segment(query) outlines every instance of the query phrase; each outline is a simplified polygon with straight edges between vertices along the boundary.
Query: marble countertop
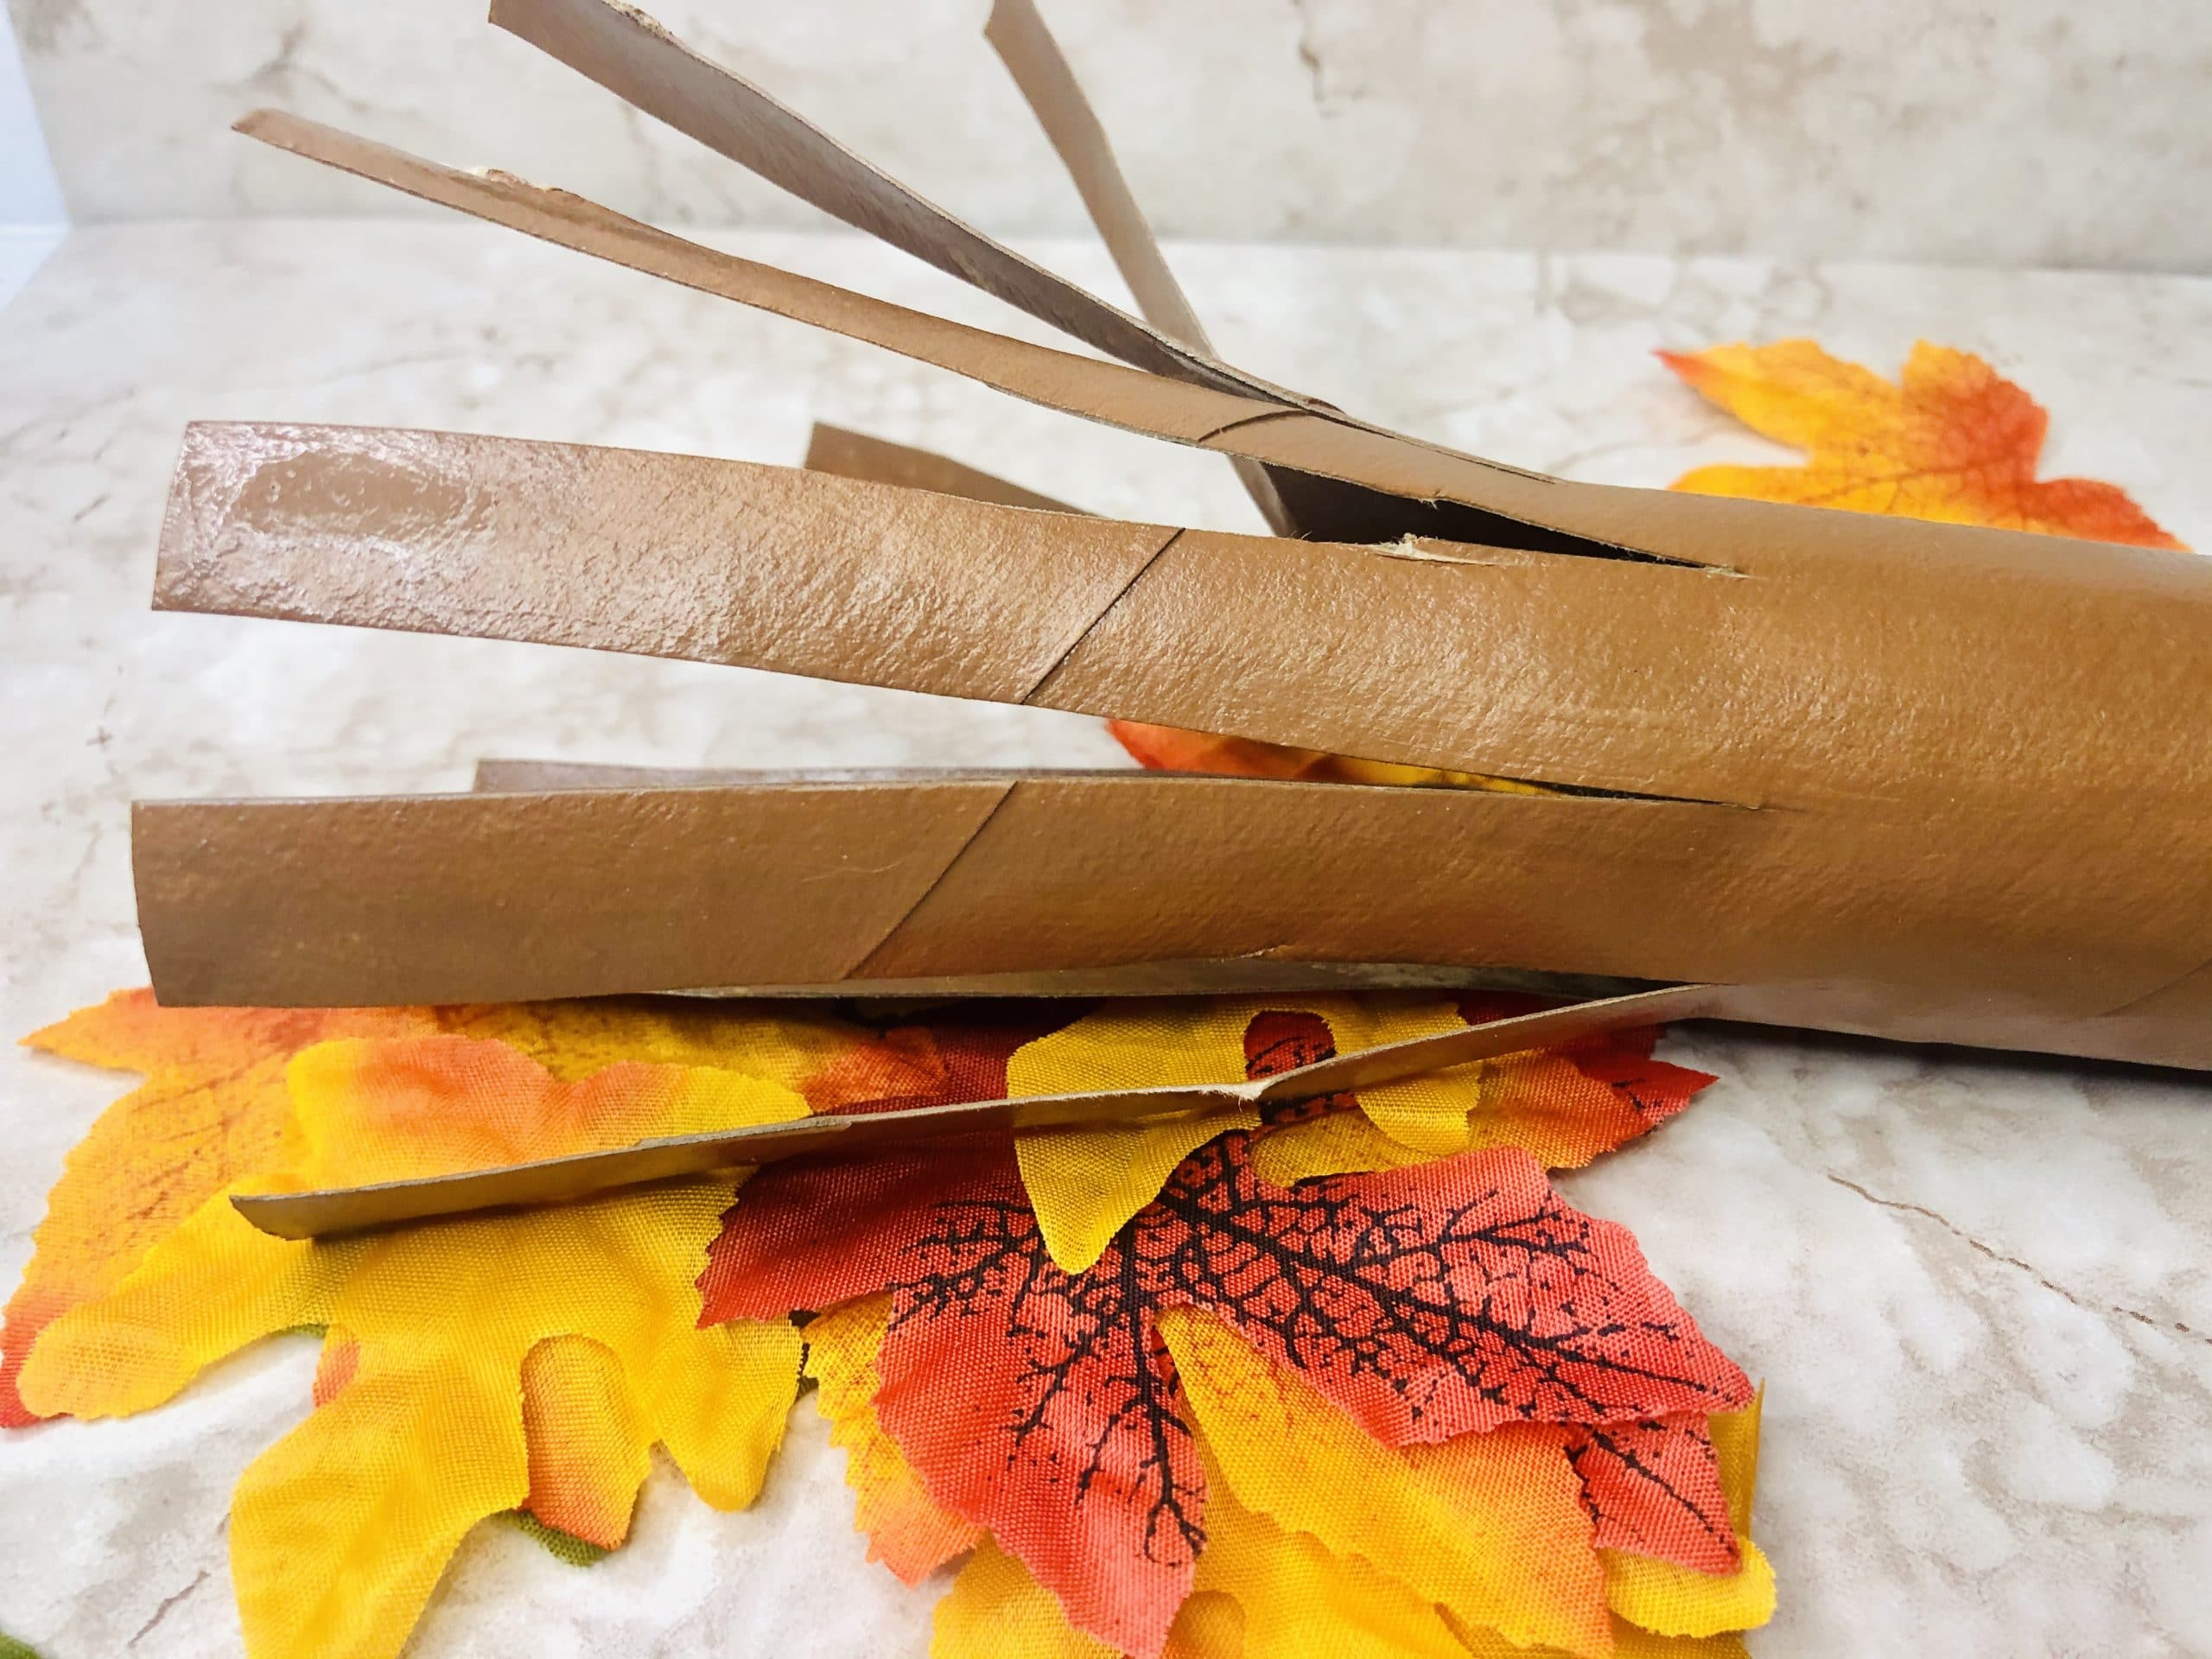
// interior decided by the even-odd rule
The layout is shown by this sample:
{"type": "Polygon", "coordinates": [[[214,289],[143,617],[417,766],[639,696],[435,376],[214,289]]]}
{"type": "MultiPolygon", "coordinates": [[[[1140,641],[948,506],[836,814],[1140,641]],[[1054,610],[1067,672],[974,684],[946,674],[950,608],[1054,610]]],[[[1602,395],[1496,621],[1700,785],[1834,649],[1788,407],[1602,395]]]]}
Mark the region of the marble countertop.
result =
{"type": "MultiPolygon", "coordinates": [[[[181,423],[195,416],[396,423],[795,461],[817,416],[937,448],[1098,511],[1225,528],[1255,527],[1226,465],[1032,409],[899,359],[492,231],[446,223],[263,220],[77,232],[0,317],[0,1029],[18,1035],[144,976],[132,923],[124,809],[131,797],[458,788],[485,754],[680,765],[1122,764],[1092,721],[672,663],[149,612],[154,537],[181,423]]],[[[1758,1529],[1782,1576],[1780,1613],[1752,1646],[1764,1655],[2212,1653],[2212,1088],[2162,1075],[1772,1036],[1689,1032],[1670,1051],[1722,1079],[1664,1132],[1565,1181],[1577,1202],[1628,1224],[1706,1330],[1769,1386],[1758,1529]]],[[[1611,481],[1662,484],[1692,463],[1774,454],[1672,381],[1649,349],[1801,334],[1891,373],[1916,335],[1981,352],[2054,410],[2050,468],[2119,481],[2185,541],[2212,548],[2212,280],[1730,261],[1197,246],[1175,256],[1227,357],[1365,416],[1501,459],[1611,481]]],[[[805,1408],[759,1507],[718,1516],[658,1471],[626,1550],[586,1571],[563,1567],[510,1529],[480,1529],[435,1599],[410,1654],[672,1655],[705,1650],[919,1656],[932,1600],[864,1562],[837,1454],[805,1408]]],[[[281,1339],[219,1368],[168,1408],[125,1423],[59,1423],[0,1436],[0,1627],[57,1659],[235,1652],[224,1515],[238,1470],[306,1408],[314,1344],[281,1339]]],[[[13,1283],[60,1162],[118,1083],[17,1050],[0,1056],[0,1279],[13,1283]]],[[[1035,332],[932,272],[844,235],[753,232],[718,238],[750,254],[1014,332],[1035,332]]],[[[1110,293],[1111,272],[1088,244],[1029,250],[1110,293]]]]}

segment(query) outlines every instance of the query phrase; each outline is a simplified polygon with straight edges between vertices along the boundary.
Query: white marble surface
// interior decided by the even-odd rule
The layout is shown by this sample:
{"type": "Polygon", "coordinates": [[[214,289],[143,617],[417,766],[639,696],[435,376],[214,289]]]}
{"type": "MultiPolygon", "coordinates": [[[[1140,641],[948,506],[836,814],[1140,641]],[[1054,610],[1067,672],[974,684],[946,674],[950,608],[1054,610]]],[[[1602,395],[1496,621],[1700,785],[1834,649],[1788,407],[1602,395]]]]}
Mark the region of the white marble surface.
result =
{"type": "MultiPolygon", "coordinates": [[[[249,416],[412,423],[791,461],[816,416],[935,447],[1097,509],[1230,527],[1253,522],[1221,461],[1084,427],[893,359],[480,228],[426,223],[245,221],[79,232],[0,317],[0,1028],[19,1033],[142,976],[128,887],[124,804],[132,795],[459,787],[484,753],[682,764],[1110,763],[1117,753],[1086,720],[573,652],[150,614],[145,605],[162,488],[185,418],[249,416]]],[[[2212,1088],[2166,1077],[1711,1033],[1678,1039],[1675,1052],[1723,1079],[1675,1125],[1567,1183],[1581,1203],[1628,1222],[1707,1331],[1770,1385],[1758,1524],[1784,1586],[1763,1656],[2212,1654],[2212,1088]]],[[[1256,372],[1459,446],[1589,477],[1659,484],[1696,461],[1772,454],[1670,381],[1649,348],[1804,334],[1889,370],[1916,334],[1984,352],[2054,409],[2053,464],[2120,481],[2184,539],[2212,547],[2212,282],[1745,263],[1198,247],[1177,254],[1226,352],[1256,372]]],[[[412,1655],[921,1654],[930,1601],[863,1563],[835,1454],[807,1408],[760,1509],[722,1517],[658,1478],[627,1551],[580,1573],[499,1527],[471,1538],[416,1638],[412,1655]]],[[[0,1625],[60,1659],[234,1652],[222,1517],[238,1470],[305,1408],[312,1344],[284,1340],[232,1363],[145,1419],[0,1434],[0,1625]]],[[[0,1071],[0,1280],[13,1280],[63,1154],[118,1087],[111,1078],[10,1052],[0,1071]]],[[[853,239],[754,232],[731,245],[908,301],[1004,321],[943,279],[853,239]]],[[[1107,280],[1087,244],[1037,247],[1083,280],[1107,280]]]]}
{"type": "MultiPolygon", "coordinates": [[[[1140,195],[1166,235],[1691,252],[2212,271],[2212,134],[2202,98],[2212,73],[2212,7],[2190,0],[1041,0],[1120,146],[1140,195]]],[[[811,225],[808,212],[484,23],[484,0],[9,0],[73,213],[79,220],[254,213],[386,213],[371,192],[228,137],[227,124],[251,105],[280,103],[463,165],[497,164],[651,217],[712,225],[811,225]]],[[[820,0],[783,5],[655,0],[645,10],[962,214],[995,232],[1070,232],[1081,227],[1076,198],[977,33],[989,0],[820,0]]]]}

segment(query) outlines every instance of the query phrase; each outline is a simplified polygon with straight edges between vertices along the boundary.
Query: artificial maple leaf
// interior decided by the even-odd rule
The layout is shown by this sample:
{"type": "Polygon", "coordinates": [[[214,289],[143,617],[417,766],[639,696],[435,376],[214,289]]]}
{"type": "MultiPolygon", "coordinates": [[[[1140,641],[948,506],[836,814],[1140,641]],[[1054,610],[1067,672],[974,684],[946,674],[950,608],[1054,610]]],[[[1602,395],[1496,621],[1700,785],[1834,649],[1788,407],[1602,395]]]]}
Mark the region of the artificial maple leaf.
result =
{"type": "Polygon", "coordinates": [[[816,1114],[891,1111],[1001,1097],[1008,1093],[1008,1062],[1021,1047],[1049,1035],[1083,1012],[1084,1004],[1066,1002],[980,1001],[931,1010],[928,1022],[894,1026],[845,1048],[826,1065],[796,1084],[816,1114]]]}
{"type": "Polygon", "coordinates": [[[563,1081],[576,1081],[623,1063],[733,1070],[796,1089],[834,1063],[868,1035],[866,1029],[820,1011],[714,998],[615,996],[550,1001],[442,1006],[429,1010],[442,1033],[501,1042],[524,1053],[563,1081]]]}
{"type": "MultiPolygon", "coordinates": [[[[1131,1653],[1156,1654],[1191,1587],[1204,1529],[1205,1487],[1154,1314],[1179,1304],[1207,1307],[1388,1442],[1434,1441],[1515,1422],[1618,1422],[1734,1404],[1749,1389],[1648,1273],[1626,1232],[1564,1206],[1519,1148],[1496,1147],[1417,1167],[1274,1188],[1251,1171],[1250,1131],[1234,1131],[1197,1150],[1087,1272],[1070,1275],[1053,1261],[1022,1190],[1011,1136],[855,1165],[791,1163],[764,1171],[728,1217],[701,1281],[708,1319],[820,1309],[888,1290],[893,1308],[879,1359],[878,1414],[938,1504],[985,1528],[1064,1602],[1077,1628],[1131,1653]]],[[[1256,1065],[1287,1058],[1258,1020],[1256,1065]]]]}
{"type": "MultiPolygon", "coordinates": [[[[1402,1604],[1388,1622],[1429,1631],[1426,1646],[1447,1635],[1440,1611],[1471,1628],[1497,1629],[1520,1644],[1553,1644],[1576,1652],[1604,1652],[1608,1639],[1603,1582],[1579,1481],[1564,1451],[1567,1431],[1549,1425],[1518,1422],[1437,1443],[1392,1446],[1377,1440],[1288,1364],[1266,1357],[1226,1321],[1192,1306],[1165,1308],[1158,1317],[1205,1461],[1210,1504],[1228,1503],[1343,1563],[1363,1562],[1399,1589],[1367,1586],[1361,1598],[1380,1611],[1402,1604]]],[[[1199,1582],[1226,1585],[1236,1571],[1234,1541],[1230,1560],[1200,1560],[1199,1582]]],[[[1319,1573],[1323,1564],[1310,1550],[1300,1571],[1319,1573]]]]}
{"type": "MultiPolygon", "coordinates": [[[[1311,1533],[1287,1530],[1243,1504],[1217,1480],[1195,1589],[1172,1626],[1161,1659],[1574,1659],[1568,1649],[1519,1643],[1492,1630],[1470,1626],[1358,1554],[1335,1554],[1311,1533]]],[[[931,1659],[995,1659],[1012,1652],[1030,1659],[1114,1659],[1111,1648],[1073,1628],[1058,1600],[1022,1567],[986,1540],[938,1604],[931,1659]]],[[[1732,1631],[1701,1637],[1673,1637],[1643,1629],[1615,1613],[1608,1622],[1611,1659],[1747,1659],[1742,1642],[1732,1631]]]]}
{"type": "MultiPolygon", "coordinates": [[[[1436,1149],[1446,1112],[1460,1109],[1456,1148],[1521,1146],[1549,1168],[1578,1167],[1660,1125],[1681,1111],[1713,1076],[1654,1058],[1659,1029],[1643,1027],[1593,1035],[1559,1047],[1506,1056],[1357,1096],[1361,1112],[1323,1111],[1277,1129],[1255,1145],[1254,1168],[1266,1179],[1286,1185],[1313,1176],[1380,1169],[1421,1162],[1436,1149]],[[1417,1112],[1428,1121],[1426,1134],[1408,1133],[1417,1112]]],[[[1274,1070],[1326,1058],[1337,1049],[1334,1033],[1286,1018],[1255,1040],[1271,1051],[1264,1064],[1274,1070]]],[[[1543,998],[1470,992],[1457,1000],[1458,1015],[1469,1024],[1481,1024],[1555,1005],[1543,998]]]]}
{"type": "Polygon", "coordinates": [[[17,1393],[17,1376],[34,1341],[54,1318],[114,1287],[149,1249],[207,1199],[251,1169],[271,1166],[283,1156],[292,1120],[283,1071],[293,1052],[328,1038],[419,1033],[437,1029],[432,1012],[420,1009],[297,1010],[160,1007],[149,990],[119,992],[22,1039],[28,1047],[90,1065],[143,1073],[145,1084],[111,1105],[68,1156],[34,1238],[34,1255],[0,1321],[0,1426],[21,1427],[38,1420],[17,1393]]]}
{"type": "MultiPolygon", "coordinates": [[[[1691,1637],[1659,1634],[1607,1611],[1558,1429],[1503,1430],[1433,1446],[1389,1449],[1374,1441],[1285,1369],[1270,1365],[1218,1321],[1186,1308],[1161,1315],[1207,1474],[1207,1534],[1188,1599],[1170,1629],[1166,1659],[1230,1659],[1247,1653],[1278,1659],[1549,1659],[1610,1650],[1616,1659],[1744,1659],[1740,1641],[1728,1632],[1691,1637]]],[[[986,1541],[938,1605],[931,1659],[989,1659],[1007,1650],[1068,1659],[1109,1659],[1112,1648],[1074,1627],[1060,1603],[1014,1558],[986,1541]]],[[[1669,1626],[1700,1622],[1693,1605],[1642,1594],[1622,1598],[1669,1626]]],[[[1731,1453],[1730,1508],[1748,1526],[1748,1493],[1740,1457],[1731,1453]]],[[[1713,1420],[1731,1445],[1744,1440],[1745,1412],[1713,1420]]],[[[1747,1609],[1741,1624],[1758,1623],[1772,1603],[1747,1609]]],[[[1613,1557],[1607,1556],[1606,1594],[1613,1593],[1613,1557]]]]}
{"type": "MultiPolygon", "coordinates": [[[[1522,1145],[1550,1166],[1576,1166],[1667,1121],[1712,1077],[1652,1058],[1657,1031],[1649,1028],[1590,1037],[1567,1046],[1452,1067],[1336,1097],[1338,1108],[1268,1135],[1254,1147],[1254,1167],[1268,1181],[1285,1185],[1312,1176],[1399,1166],[1478,1146],[1522,1145]]],[[[1541,998],[1477,993],[1450,996],[1377,995],[1125,1001],[1110,1003],[1018,1047],[1006,1065],[1004,1092],[1019,1096],[1234,1080],[1355,1051],[1551,1007],[1541,998]]],[[[1113,1128],[1024,1132],[1016,1141],[1023,1179],[1053,1259],[1069,1272],[1086,1269],[1191,1151],[1224,1129],[1256,1126],[1249,1108],[1113,1128]]]]}
{"type": "Polygon", "coordinates": [[[1677,1560],[1662,1560],[1648,1552],[1603,1549],[1608,1602],[1616,1615],[1641,1630],[1687,1644],[1708,1640],[1726,1645],[1729,1633],[1760,1625],[1771,1617],[1777,1600],[1773,1568],[1750,1534],[1757,1470],[1761,1399],[1756,1396],[1741,1408],[1714,1414],[1707,1420],[1719,1480],[1726,1498],[1725,1518],[1735,1535],[1738,1563],[1732,1573],[1718,1573],[1692,1570],[1677,1560]]]}
{"type": "Polygon", "coordinates": [[[1652,1421],[1599,1426],[1576,1430],[1567,1448],[1596,1523],[1595,1541],[1599,1547],[1671,1560],[1707,1574],[1732,1573],[1740,1563],[1738,1546],[1707,1421],[1701,1414],[1687,1414],[1652,1421]]]}
{"type": "Polygon", "coordinates": [[[1738,343],[1692,353],[1659,353],[1662,360],[1697,391],[1765,436],[1808,452],[1808,462],[1798,467],[1713,466],[1695,469],[1675,482],[1675,489],[2167,548],[2182,546],[2120,491],[2110,484],[2074,478],[2040,481],[2035,477],[2048,424],[2047,413],[2026,392],[1974,354],[1921,342],[1914,346],[1897,385],[1799,338],[1758,347],[1738,343]]]}
{"type": "Polygon", "coordinates": [[[726,1508],[751,1502],[781,1434],[798,1376],[800,1338],[786,1321],[700,1327],[690,1272],[697,1246],[734,1190],[730,1180],[693,1180],[522,1214],[472,1217],[320,1243],[278,1240],[253,1230],[227,1202],[231,1192],[410,1176],[625,1143],[639,1136],[803,1116],[805,1103],[787,1086],[717,1068],[622,1063],[564,1082],[504,1043],[441,1036],[319,1044],[289,1066],[298,1163],[245,1178],[200,1205],[111,1289],[52,1322],[29,1354],[20,1386],[32,1410],[98,1416],[141,1410],[169,1398],[209,1363],[263,1336],[312,1324],[330,1332],[314,1413],[247,1469],[232,1503],[232,1573],[249,1645],[257,1655],[397,1653],[458,1540],[475,1522],[523,1503],[535,1478],[551,1483],[550,1508],[576,1525],[626,1528],[651,1444],[662,1443],[704,1498],[726,1508]],[[549,1412],[565,1445],[544,1445],[549,1412]]]}
{"type": "Polygon", "coordinates": [[[868,1560],[881,1561],[907,1585],[917,1584],[936,1568],[976,1546],[984,1535],[974,1523],[942,1508],[930,1498],[897,1442],[882,1431],[874,1404],[882,1380],[877,1361],[892,1313],[892,1298],[881,1294],[852,1302],[821,1314],[806,1325],[805,1374],[817,1381],[817,1407],[831,1425],[832,1442],[847,1451],[847,1484],[855,1491],[855,1529],[869,1537],[868,1560]]]}
{"type": "Polygon", "coordinates": [[[1553,792],[1543,785],[1497,776],[1365,760],[1252,740],[1112,718],[1106,722],[1109,733],[1145,768],[1202,774],[1382,786],[1459,788],[1540,796],[1553,792]]]}
{"type": "Polygon", "coordinates": [[[1429,1164],[1273,1188],[1249,1168],[1249,1136],[1231,1135],[1195,1154],[1136,1226],[1134,1254],[1160,1304],[1194,1303],[1229,1318],[1262,1351],[1291,1364],[1377,1437],[1391,1443],[1440,1440],[1516,1421],[1574,1423],[1626,1421],[1678,1410],[1725,1408],[1748,1396],[1748,1385],[1652,1277],[1626,1230],[1572,1210],[1554,1195],[1534,1160],[1517,1147],[1491,1148],[1429,1164]]]}
{"type": "Polygon", "coordinates": [[[69,1155],[34,1239],[34,1255],[0,1321],[0,1426],[18,1427],[37,1421],[19,1399],[15,1379],[36,1335],[57,1314],[109,1288],[207,1199],[244,1176],[294,1160],[286,1067],[296,1052],[330,1039],[453,1033],[505,1040],[563,1079],[577,1079],[619,1061],[725,1067],[795,1088],[861,1045],[861,1029],[821,1016],[794,1017],[698,1000],[613,998],[568,1002],[354,1009],[164,1008],[143,988],[118,993],[22,1039],[26,1046],[86,1065],[143,1074],[146,1084],[111,1104],[69,1155]]]}
{"type": "MultiPolygon", "coordinates": [[[[1256,1019],[1279,1012],[1318,1019],[1335,1046],[1362,1049],[1459,1028],[1465,1022],[1453,1001],[1441,997],[1378,994],[1367,996],[1120,1000],[1016,1049],[1006,1067],[1006,1093],[1025,1096],[1242,1080],[1252,1061],[1246,1039],[1256,1019]]],[[[1048,1248],[1061,1268],[1077,1273],[1091,1266],[1125,1224],[1147,1205],[1191,1151],[1228,1128],[1258,1127],[1257,1112],[1247,1107],[1108,1128],[1024,1130],[1015,1142],[1023,1182],[1048,1248]]],[[[1357,1102],[1379,1128],[1428,1154],[1463,1150],[1478,1068],[1460,1067],[1364,1091],[1357,1102]]]]}
{"type": "Polygon", "coordinates": [[[1244,739],[1116,719],[1107,721],[1109,733],[1146,768],[1218,775],[1410,787],[1461,787],[1512,793],[1542,794],[1549,792],[1540,785],[1481,774],[1363,760],[1244,739]]]}

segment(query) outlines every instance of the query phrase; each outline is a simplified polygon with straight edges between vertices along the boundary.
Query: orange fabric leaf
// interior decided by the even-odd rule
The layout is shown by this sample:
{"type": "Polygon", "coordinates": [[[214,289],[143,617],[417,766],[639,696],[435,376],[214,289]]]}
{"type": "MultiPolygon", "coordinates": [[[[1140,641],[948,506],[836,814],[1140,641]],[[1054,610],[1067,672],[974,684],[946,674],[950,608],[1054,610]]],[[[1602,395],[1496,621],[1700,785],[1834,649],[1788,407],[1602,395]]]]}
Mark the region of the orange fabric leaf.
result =
{"type": "Polygon", "coordinates": [[[2029,394],[1972,353],[1920,342],[1912,348],[1897,384],[1829,354],[1810,340],[1796,339],[1756,347],[1738,343],[1691,353],[1657,353],[1687,384],[1764,435],[1808,453],[1802,467],[1709,466],[1686,474],[1673,487],[1688,492],[1809,505],[2165,548],[2182,546],[2115,486],[2081,478],[2038,481],[2036,474],[2048,424],[2047,413],[2029,394]]]}
{"type": "MultiPolygon", "coordinates": [[[[1549,1168],[1579,1167],[1657,1127],[1683,1109],[1713,1076],[1652,1058],[1660,1028],[1643,1027],[1593,1036],[1561,1047],[1502,1058],[1434,1075],[1433,1082],[1466,1075],[1476,1079],[1465,1122],[1467,1148],[1522,1147],[1549,1168]]],[[[1365,1113],[1331,1112],[1281,1127],[1255,1144],[1253,1165],[1265,1179],[1284,1186],[1316,1176],[1405,1166],[1427,1160],[1427,1154],[1386,1135],[1365,1113]]],[[[1548,1006],[1541,998],[1473,993],[1459,999],[1460,1017],[1477,1025],[1548,1006]]]]}
{"type": "Polygon", "coordinates": [[[1107,721],[1109,732],[1146,768],[1212,774],[1351,784],[1474,788],[1509,793],[1540,794],[1548,792],[1538,785],[1485,775],[1363,760],[1235,737],[1217,735],[1117,719],[1107,721]]]}
{"type": "Polygon", "coordinates": [[[613,1550],[626,1541],[656,1436],[632,1399],[620,1359],[601,1344],[582,1336],[562,1335],[543,1338],[525,1356],[520,1374],[529,1494],[524,1509],[543,1525],[605,1550],[613,1550]]]}
{"type": "Polygon", "coordinates": [[[248,1171],[281,1163],[291,1116],[284,1075],[289,1057],[304,1046],[338,1037],[411,1034],[436,1029],[429,1009],[305,1009],[163,1008],[143,989],[118,993],[22,1039],[27,1047],[92,1065],[143,1073],[147,1082],[108,1108],[70,1154],[34,1238],[34,1255],[0,1324],[0,1426],[23,1426],[38,1420],[18,1395],[17,1376],[35,1338],[54,1318],[113,1287],[145,1253],[202,1204],[248,1171]]]}

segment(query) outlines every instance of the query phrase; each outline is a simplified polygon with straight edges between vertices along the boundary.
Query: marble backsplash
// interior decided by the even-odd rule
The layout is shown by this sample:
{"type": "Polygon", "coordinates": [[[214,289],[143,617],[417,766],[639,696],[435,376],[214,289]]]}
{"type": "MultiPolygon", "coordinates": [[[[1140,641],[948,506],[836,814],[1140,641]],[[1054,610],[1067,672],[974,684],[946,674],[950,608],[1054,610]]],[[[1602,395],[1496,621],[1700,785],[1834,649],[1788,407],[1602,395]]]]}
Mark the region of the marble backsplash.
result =
{"type": "MultiPolygon", "coordinates": [[[[1220,238],[1916,259],[1951,264],[2212,270],[2212,132],[2200,96],[2212,79],[2212,6],[2192,0],[1043,0],[1164,234],[1220,238]]],[[[278,103],[461,164],[499,164],[662,221],[804,226],[812,213],[484,23],[484,0],[8,0],[62,185],[79,221],[289,213],[387,213],[391,198],[230,136],[227,123],[252,105],[278,103]]],[[[988,0],[820,0],[766,6],[729,0],[657,0],[648,8],[703,51],[748,74],[966,218],[1001,233],[1080,230],[1075,198],[978,34],[988,0]]]]}

